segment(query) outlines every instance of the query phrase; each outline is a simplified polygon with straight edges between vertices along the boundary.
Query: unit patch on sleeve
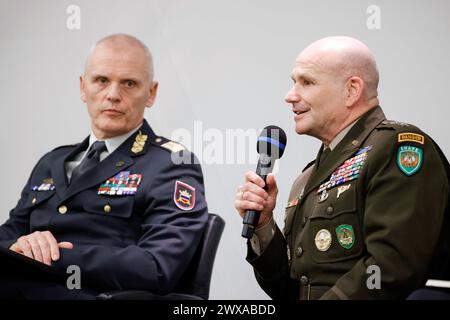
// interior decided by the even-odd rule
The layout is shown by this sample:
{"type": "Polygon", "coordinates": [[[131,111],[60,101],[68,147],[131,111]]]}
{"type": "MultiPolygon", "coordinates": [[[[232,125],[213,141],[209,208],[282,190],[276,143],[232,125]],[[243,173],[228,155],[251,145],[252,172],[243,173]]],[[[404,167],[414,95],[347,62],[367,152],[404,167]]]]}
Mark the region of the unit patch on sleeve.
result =
{"type": "Polygon", "coordinates": [[[418,172],[422,165],[423,161],[423,149],[409,145],[399,146],[397,153],[397,165],[402,172],[408,176],[410,176],[418,172]]]}
{"type": "Polygon", "coordinates": [[[190,210],[194,207],[195,203],[195,188],[187,184],[177,180],[175,185],[174,196],[174,202],[178,208],[185,211],[190,210]]]}

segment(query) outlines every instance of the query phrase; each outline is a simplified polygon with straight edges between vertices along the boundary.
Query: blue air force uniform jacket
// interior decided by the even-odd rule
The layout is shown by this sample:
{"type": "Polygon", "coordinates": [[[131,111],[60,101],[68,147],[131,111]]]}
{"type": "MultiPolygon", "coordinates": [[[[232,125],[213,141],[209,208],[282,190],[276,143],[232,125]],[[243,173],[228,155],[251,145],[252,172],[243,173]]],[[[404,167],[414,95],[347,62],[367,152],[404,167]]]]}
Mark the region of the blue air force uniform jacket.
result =
{"type": "Polygon", "coordinates": [[[89,142],[88,138],[78,145],[60,147],[46,154],[34,168],[17,205],[10,213],[9,219],[0,228],[0,246],[9,247],[21,236],[37,231],[50,231],[58,242],[69,241],[75,245],[73,249],[61,249],[61,258],[52,264],[65,272],[69,264],[81,267],[81,283],[97,290],[142,289],[164,293],[174,288],[193,256],[207,220],[207,212],[201,168],[194,156],[180,145],[161,137],[156,136],[145,120],[142,127],[97,166],[68,184],[64,167],[64,162],[86,149],[89,142]]]}

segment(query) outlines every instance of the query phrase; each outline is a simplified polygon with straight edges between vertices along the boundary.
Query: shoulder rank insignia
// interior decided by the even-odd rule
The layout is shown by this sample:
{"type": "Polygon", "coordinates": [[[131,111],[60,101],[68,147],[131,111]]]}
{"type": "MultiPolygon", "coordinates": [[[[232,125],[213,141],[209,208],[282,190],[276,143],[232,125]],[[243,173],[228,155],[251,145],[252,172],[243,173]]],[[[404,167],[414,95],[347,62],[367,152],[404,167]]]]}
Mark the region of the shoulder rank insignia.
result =
{"type": "Polygon", "coordinates": [[[354,246],[355,238],[353,228],[351,225],[346,224],[342,225],[341,225],[336,228],[336,233],[339,244],[346,249],[350,249],[354,246]]]}
{"type": "Polygon", "coordinates": [[[423,161],[423,149],[409,145],[403,145],[398,148],[397,155],[397,164],[399,168],[402,172],[408,176],[415,174],[421,168],[423,161]]]}
{"type": "Polygon", "coordinates": [[[172,141],[169,141],[161,145],[161,147],[165,148],[171,151],[172,152],[176,152],[181,151],[185,149],[184,146],[176,142],[172,141]]]}
{"type": "Polygon", "coordinates": [[[143,149],[147,140],[148,136],[141,133],[143,132],[139,131],[138,135],[136,136],[135,141],[133,144],[131,151],[136,154],[142,152],[143,149]]]}
{"type": "Polygon", "coordinates": [[[174,197],[174,202],[179,209],[186,211],[191,210],[195,205],[195,188],[187,184],[177,180],[175,184],[174,197]]]}
{"type": "Polygon", "coordinates": [[[402,122],[391,120],[385,120],[381,123],[387,125],[393,125],[406,126],[410,126],[410,124],[402,122]]]}
{"type": "Polygon", "coordinates": [[[420,144],[424,144],[424,136],[419,134],[413,133],[399,133],[398,136],[398,141],[399,143],[406,142],[415,142],[420,144]]]}

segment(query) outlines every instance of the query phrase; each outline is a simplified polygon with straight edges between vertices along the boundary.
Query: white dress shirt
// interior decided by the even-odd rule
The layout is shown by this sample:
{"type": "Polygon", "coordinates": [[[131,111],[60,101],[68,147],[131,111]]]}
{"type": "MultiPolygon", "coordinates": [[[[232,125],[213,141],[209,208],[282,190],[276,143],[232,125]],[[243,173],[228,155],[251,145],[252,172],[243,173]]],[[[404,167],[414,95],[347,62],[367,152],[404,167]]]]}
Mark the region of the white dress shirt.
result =
{"type": "Polygon", "coordinates": [[[78,154],[70,161],[66,161],[65,164],[66,176],[69,182],[71,178],[73,171],[81,162],[84,159],[94,142],[99,141],[105,141],[106,149],[108,150],[103,151],[100,155],[100,162],[102,161],[112,153],[133,134],[143,125],[140,122],[139,126],[125,134],[111,138],[105,139],[104,140],[98,139],[96,137],[92,130],[89,139],[89,145],[87,149],[83,151],[78,154]]]}

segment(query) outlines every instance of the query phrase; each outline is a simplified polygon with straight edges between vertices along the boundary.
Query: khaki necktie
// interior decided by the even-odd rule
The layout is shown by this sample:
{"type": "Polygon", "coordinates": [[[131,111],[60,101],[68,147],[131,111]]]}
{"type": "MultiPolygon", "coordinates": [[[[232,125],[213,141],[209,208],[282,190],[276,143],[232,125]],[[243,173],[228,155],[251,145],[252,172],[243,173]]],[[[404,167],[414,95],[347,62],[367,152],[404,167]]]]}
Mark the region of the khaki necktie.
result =
{"type": "Polygon", "coordinates": [[[328,147],[326,147],[322,152],[320,156],[319,161],[318,168],[321,167],[324,162],[331,152],[331,149],[328,147]]]}

